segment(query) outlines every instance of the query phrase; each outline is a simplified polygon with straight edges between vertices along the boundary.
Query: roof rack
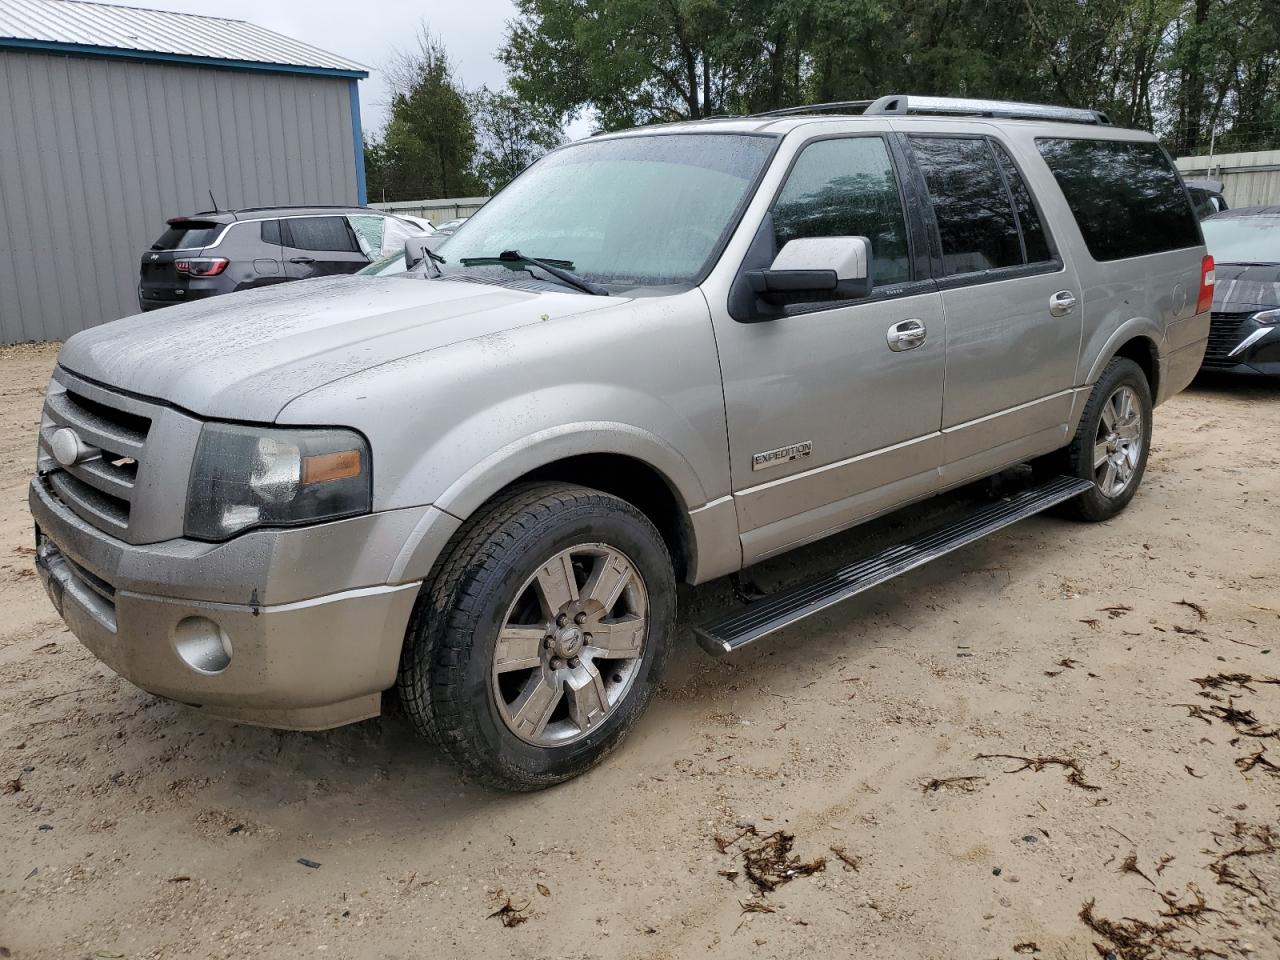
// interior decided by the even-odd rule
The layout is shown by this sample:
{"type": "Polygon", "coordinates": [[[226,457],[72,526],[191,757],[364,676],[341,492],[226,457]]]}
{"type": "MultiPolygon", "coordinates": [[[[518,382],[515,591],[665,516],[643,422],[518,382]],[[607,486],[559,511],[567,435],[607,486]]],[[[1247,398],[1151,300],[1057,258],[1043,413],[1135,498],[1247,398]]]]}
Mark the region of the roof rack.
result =
{"type": "Polygon", "coordinates": [[[867,115],[897,115],[972,116],[1014,119],[1029,119],[1098,125],[1111,125],[1107,114],[1089,109],[982,99],[922,96],[890,95],[874,100],[840,101],[782,108],[753,114],[752,118],[778,118],[808,114],[837,113],[867,115]]]}
{"type": "Polygon", "coordinates": [[[889,95],[879,98],[863,110],[864,115],[925,115],[993,117],[1011,119],[1027,119],[1098,125],[1111,125],[1106,113],[1089,109],[982,99],[923,96],[889,95]]]}
{"type": "Polygon", "coordinates": [[[840,101],[782,108],[751,114],[752,118],[782,117],[815,113],[863,113],[876,101],[868,100],[857,100],[855,101],[840,101]]]}

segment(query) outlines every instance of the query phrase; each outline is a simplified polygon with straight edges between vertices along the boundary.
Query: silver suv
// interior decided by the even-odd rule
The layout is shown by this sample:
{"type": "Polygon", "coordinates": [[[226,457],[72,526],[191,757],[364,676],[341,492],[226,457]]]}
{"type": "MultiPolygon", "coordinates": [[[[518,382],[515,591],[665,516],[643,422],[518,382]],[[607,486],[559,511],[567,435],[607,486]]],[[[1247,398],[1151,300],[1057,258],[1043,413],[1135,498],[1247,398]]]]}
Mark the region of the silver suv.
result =
{"type": "Polygon", "coordinates": [[[616,746],[653,696],[676,631],[676,580],[700,583],[1023,462],[1036,466],[1031,484],[919,536],[695,626],[705,648],[723,654],[1031,513],[1059,504],[1094,522],[1114,516],[1136,494],[1150,446],[1152,408],[1190,382],[1205,350],[1214,275],[1186,189],[1150,134],[1114,128],[1093,111],[902,96],[597,136],[553,152],[516,179],[435,252],[409,242],[407,274],[308,280],[140,315],[79,334],[65,344],[48,390],[30,496],[41,576],[69,628],[112,669],[149,692],[243,722],[314,730],[374,717],[393,687],[413,724],[476,778],[509,789],[535,789],[581,773],[616,746]]]}

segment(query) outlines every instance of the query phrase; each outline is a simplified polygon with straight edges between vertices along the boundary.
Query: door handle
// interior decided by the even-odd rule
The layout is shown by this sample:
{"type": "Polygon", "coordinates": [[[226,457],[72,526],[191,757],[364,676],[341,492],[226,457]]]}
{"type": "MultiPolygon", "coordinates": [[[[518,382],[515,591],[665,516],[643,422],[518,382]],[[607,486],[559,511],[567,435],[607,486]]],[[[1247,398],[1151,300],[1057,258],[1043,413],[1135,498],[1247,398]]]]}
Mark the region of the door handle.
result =
{"type": "Polygon", "coordinates": [[[1059,317],[1064,316],[1072,312],[1077,303],[1077,298],[1070,290],[1063,290],[1052,295],[1050,299],[1050,312],[1052,316],[1059,317]]]}
{"type": "Polygon", "coordinates": [[[927,330],[923,321],[916,319],[908,319],[892,325],[887,331],[886,338],[890,351],[901,352],[918,347],[924,343],[927,335],[927,330]]]}
{"type": "Polygon", "coordinates": [[[314,258],[303,256],[290,258],[289,262],[293,264],[306,265],[312,264],[315,262],[314,258]]]}

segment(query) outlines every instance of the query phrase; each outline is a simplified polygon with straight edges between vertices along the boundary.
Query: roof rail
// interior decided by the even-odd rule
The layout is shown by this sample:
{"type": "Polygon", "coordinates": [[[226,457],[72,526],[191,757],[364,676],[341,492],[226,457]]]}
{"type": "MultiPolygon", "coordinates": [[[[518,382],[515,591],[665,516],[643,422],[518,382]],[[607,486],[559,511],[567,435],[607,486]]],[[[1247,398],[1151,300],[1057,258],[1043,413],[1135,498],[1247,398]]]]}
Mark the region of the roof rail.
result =
{"type": "Polygon", "coordinates": [[[864,113],[874,102],[870,100],[857,100],[855,101],[840,101],[782,108],[751,114],[751,118],[785,117],[795,115],[818,113],[864,113]]]}
{"type": "Polygon", "coordinates": [[[889,95],[879,98],[863,111],[865,115],[922,115],[971,116],[1042,120],[1097,125],[1111,125],[1106,113],[1089,109],[982,99],[923,96],[889,95]]]}

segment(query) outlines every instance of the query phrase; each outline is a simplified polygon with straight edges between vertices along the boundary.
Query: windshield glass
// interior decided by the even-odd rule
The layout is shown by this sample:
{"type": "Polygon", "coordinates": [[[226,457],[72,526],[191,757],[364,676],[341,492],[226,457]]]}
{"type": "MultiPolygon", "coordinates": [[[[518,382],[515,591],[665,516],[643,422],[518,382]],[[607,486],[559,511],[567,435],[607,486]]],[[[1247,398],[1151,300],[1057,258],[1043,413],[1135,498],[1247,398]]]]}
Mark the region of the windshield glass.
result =
{"type": "Polygon", "coordinates": [[[1280,263],[1280,216],[1259,216],[1255,217],[1240,217],[1212,218],[1203,222],[1202,227],[1208,251],[1218,263],[1280,263]]]}
{"type": "Polygon", "coordinates": [[[445,274],[493,267],[462,267],[462,258],[493,257],[511,249],[538,259],[571,262],[574,273],[599,283],[625,286],[685,284],[698,279],[775,145],[774,138],[715,134],[638,136],[583,142],[552,153],[527,170],[460,227],[458,232],[438,250],[446,259],[445,274]]]}

